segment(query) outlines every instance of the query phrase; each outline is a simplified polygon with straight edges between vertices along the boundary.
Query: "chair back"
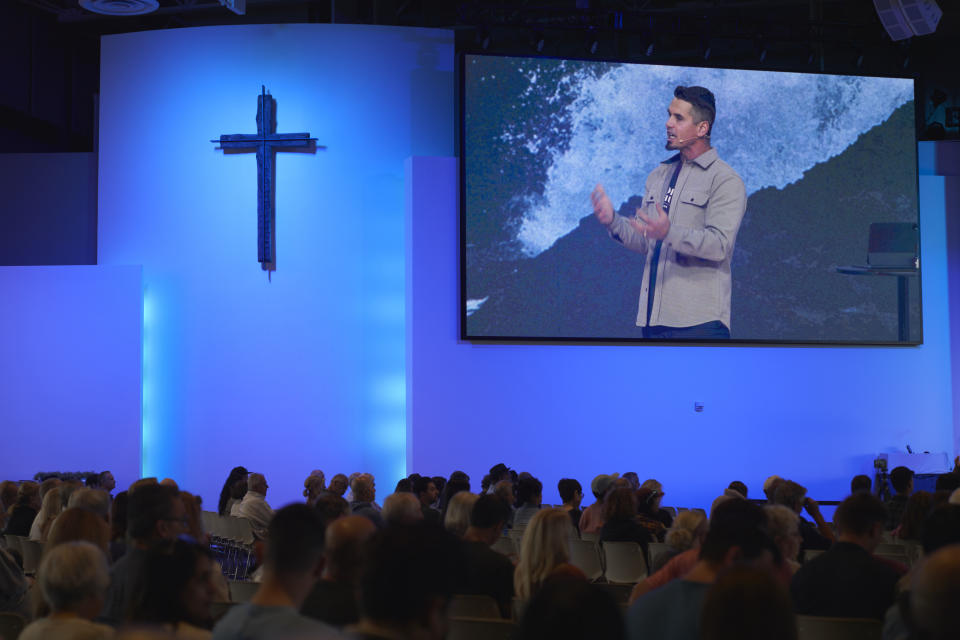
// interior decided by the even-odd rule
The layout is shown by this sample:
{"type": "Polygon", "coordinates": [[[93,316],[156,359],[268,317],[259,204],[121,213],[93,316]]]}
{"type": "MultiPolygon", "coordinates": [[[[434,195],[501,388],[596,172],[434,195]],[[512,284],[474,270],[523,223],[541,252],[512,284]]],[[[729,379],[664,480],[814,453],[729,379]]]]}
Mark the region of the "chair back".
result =
{"type": "Polygon", "coordinates": [[[599,549],[597,543],[579,539],[570,539],[570,562],[584,572],[588,580],[592,582],[597,580],[602,577],[604,573],[599,549]]]}
{"type": "Polygon", "coordinates": [[[648,544],[649,564],[649,573],[654,573],[664,566],[675,554],[673,549],[669,544],[657,542],[653,542],[648,544]]]}
{"type": "Polygon", "coordinates": [[[512,621],[495,618],[458,617],[449,618],[449,630],[446,636],[447,640],[512,640],[517,630],[517,624],[512,621]]]}
{"type": "Polygon", "coordinates": [[[21,537],[16,535],[10,534],[5,534],[4,536],[8,550],[15,551],[22,556],[21,537]]]}
{"type": "Polygon", "coordinates": [[[881,640],[882,634],[882,624],[879,620],[851,618],[837,618],[797,615],[798,640],[881,640]]]}
{"type": "Polygon", "coordinates": [[[633,584],[647,577],[647,564],[643,549],[639,543],[631,542],[614,542],[606,541],[601,543],[605,560],[605,576],[608,581],[614,583],[633,584]]]}
{"type": "Polygon", "coordinates": [[[807,563],[812,559],[825,552],[823,551],[825,550],[808,549],[803,552],[803,563],[807,563]]]}
{"type": "Polygon", "coordinates": [[[26,619],[18,614],[10,612],[0,612],[0,640],[16,640],[27,624],[26,619]]]}
{"type": "Polygon", "coordinates": [[[259,583],[247,581],[229,581],[229,588],[232,602],[239,603],[249,602],[253,595],[259,587],[259,583]]]}
{"type": "Polygon", "coordinates": [[[594,532],[593,533],[587,532],[580,532],[580,539],[584,541],[588,541],[592,542],[599,543],[599,534],[594,532]]]}
{"type": "Polygon", "coordinates": [[[488,595],[460,594],[456,594],[451,599],[448,612],[450,616],[472,618],[501,618],[499,606],[494,598],[488,595]]]}

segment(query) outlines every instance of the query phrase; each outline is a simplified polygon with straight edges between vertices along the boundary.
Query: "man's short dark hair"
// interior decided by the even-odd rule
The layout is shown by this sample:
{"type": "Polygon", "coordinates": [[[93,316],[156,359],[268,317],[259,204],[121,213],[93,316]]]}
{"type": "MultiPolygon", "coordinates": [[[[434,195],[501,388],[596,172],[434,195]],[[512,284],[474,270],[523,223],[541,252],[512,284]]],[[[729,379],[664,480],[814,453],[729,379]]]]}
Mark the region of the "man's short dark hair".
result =
{"type": "Polygon", "coordinates": [[[748,489],[744,482],[738,480],[734,480],[729,484],[728,488],[732,489],[736,491],[746,498],[748,494],[748,489]]]}
{"type": "Polygon", "coordinates": [[[394,492],[397,493],[410,493],[413,491],[413,487],[412,483],[409,478],[402,478],[396,484],[394,492]]]}
{"type": "Polygon", "coordinates": [[[521,506],[532,502],[535,496],[542,496],[542,482],[532,476],[519,479],[517,490],[517,503],[521,506]]]}
{"type": "Polygon", "coordinates": [[[494,526],[501,526],[509,519],[510,507],[498,496],[494,494],[486,494],[481,496],[475,503],[471,512],[470,521],[471,526],[481,529],[487,529],[494,526]]]}
{"type": "Polygon", "coordinates": [[[127,518],[129,535],[134,539],[145,540],[152,538],[158,522],[171,519],[174,514],[174,502],[179,496],[179,491],[171,486],[155,484],[144,484],[128,494],[127,518]]]}
{"type": "Polygon", "coordinates": [[[428,490],[430,484],[435,484],[432,477],[422,476],[415,479],[412,485],[413,493],[419,498],[422,494],[428,490]]]}
{"type": "Polygon", "coordinates": [[[691,111],[695,124],[704,121],[709,123],[708,137],[712,134],[714,121],[716,114],[716,107],[714,94],[709,90],[700,86],[677,86],[674,92],[674,96],[691,104],[691,111]]]}
{"type": "Polygon", "coordinates": [[[266,551],[267,563],[272,565],[274,572],[281,574],[291,573],[295,574],[312,571],[323,554],[325,528],[320,515],[315,508],[309,507],[305,504],[291,504],[276,511],[268,526],[267,547],[266,551]]]}
{"type": "Polygon", "coordinates": [[[722,564],[730,548],[738,547],[744,559],[758,558],[765,550],[769,550],[773,556],[775,561],[779,562],[781,556],[774,542],[767,532],[766,517],[763,507],[745,500],[734,499],[723,502],[713,510],[709,525],[709,530],[701,548],[700,555],[701,559],[714,564],[722,564]]]}
{"type": "Polygon", "coordinates": [[[360,586],[360,606],[363,617],[377,622],[406,624],[424,619],[437,598],[447,600],[454,594],[455,578],[460,572],[459,543],[455,537],[444,529],[427,523],[400,527],[388,527],[376,533],[367,543],[362,551],[360,586]]]}
{"type": "Polygon", "coordinates": [[[909,490],[909,486],[914,476],[914,472],[909,468],[902,466],[898,466],[891,471],[889,475],[891,484],[894,489],[897,493],[904,493],[909,490]]]}
{"type": "Polygon", "coordinates": [[[864,535],[870,534],[876,523],[884,524],[887,519],[887,511],[880,499],[870,493],[858,492],[846,498],[838,507],[834,515],[834,521],[841,534],[864,535]]]}
{"type": "Polygon", "coordinates": [[[872,488],[872,482],[869,476],[860,474],[854,477],[851,482],[851,493],[855,493],[865,491],[870,492],[872,488]]]}
{"type": "Polygon", "coordinates": [[[565,503],[573,499],[577,491],[582,492],[582,485],[575,479],[565,478],[558,481],[558,489],[561,500],[565,503]]]}

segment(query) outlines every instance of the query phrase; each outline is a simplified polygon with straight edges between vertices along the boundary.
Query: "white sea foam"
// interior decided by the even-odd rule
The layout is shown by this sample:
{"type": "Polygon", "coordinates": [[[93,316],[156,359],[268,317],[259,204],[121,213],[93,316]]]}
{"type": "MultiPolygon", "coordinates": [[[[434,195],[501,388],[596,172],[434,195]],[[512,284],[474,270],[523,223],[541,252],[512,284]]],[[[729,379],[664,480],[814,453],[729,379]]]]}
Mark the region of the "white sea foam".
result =
{"type": "MultiPolygon", "coordinates": [[[[616,207],[632,195],[642,195],[646,175],[672,152],[664,151],[666,110],[675,85],[699,85],[709,87],[717,95],[718,117],[711,141],[721,155],[744,179],[748,195],[765,187],[782,188],[800,179],[808,169],[841,153],[863,133],[888,118],[895,109],[913,99],[912,85],[909,80],[633,65],[619,65],[597,78],[573,68],[569,80],[577,96],[561,117],[571,126],[568,146],[554,149],[541,196],[525,198],[525,211],[516,234],[526,256],[532,257],[549,248],[554,242],[577,227],[580,219],[591,212],[589,193],[597,182],[602,183],[616,207]]],[[[534,152],[543,145],[542,130],[511,134],[514,142],[534,152]]],[[[551,91],[550,87],[536,87],[537,73],[530,71],[530,92],[543,95],[551,91]]]]}
{"type": "Polygon", "coordinates": [[[468,299],[466,302],[466,315],[469,316],[471,315],[481,308],[481,306],[489,299],[489,295],[481,299],[468,299]]]}

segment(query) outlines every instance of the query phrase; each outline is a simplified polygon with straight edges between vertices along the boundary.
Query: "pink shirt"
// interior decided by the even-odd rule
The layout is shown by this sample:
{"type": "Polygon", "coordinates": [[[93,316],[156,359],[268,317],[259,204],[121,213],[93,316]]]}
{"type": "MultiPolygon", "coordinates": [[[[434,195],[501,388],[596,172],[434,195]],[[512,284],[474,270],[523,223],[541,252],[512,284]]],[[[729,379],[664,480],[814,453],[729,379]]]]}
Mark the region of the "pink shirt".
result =
{"type": "Polygon", "coordinates": [[[590,506],[583,510],[579,523],[579,529],[581,533],[600,533],[604,524],[604,520],[602,510],[602,504],[598,502],[590,506]]]}

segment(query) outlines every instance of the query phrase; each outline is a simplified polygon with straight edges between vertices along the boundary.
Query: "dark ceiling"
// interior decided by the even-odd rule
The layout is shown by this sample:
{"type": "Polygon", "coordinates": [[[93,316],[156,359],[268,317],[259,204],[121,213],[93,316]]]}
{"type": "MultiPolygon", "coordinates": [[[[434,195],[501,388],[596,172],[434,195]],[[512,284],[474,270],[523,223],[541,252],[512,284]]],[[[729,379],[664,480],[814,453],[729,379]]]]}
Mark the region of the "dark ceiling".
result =
{"type": "Polygon", "coordinates": [[[5,0],[0,3],[0,46],[4,81],[0,87],[0,152],[86,151],[93,150],[99,77],[99,39],[101,35],[142,30],[253,23],[351,23],[432,27],[455,29],[457,49],[497,53],[613,59],[784,70],[915,76],[924,85],[958,87],[956,56],[960,25],[960,14],[953,2],[939,1],[944,14],[936,33],[893,43],[882,26],[870,0],[571,0],[537,1],[369,0],[246,0],[246,15],[238,16],[214,0],[159,0],[159,10],[143,16],[109,17],[81,10],[77,0],[5,0]]]}

